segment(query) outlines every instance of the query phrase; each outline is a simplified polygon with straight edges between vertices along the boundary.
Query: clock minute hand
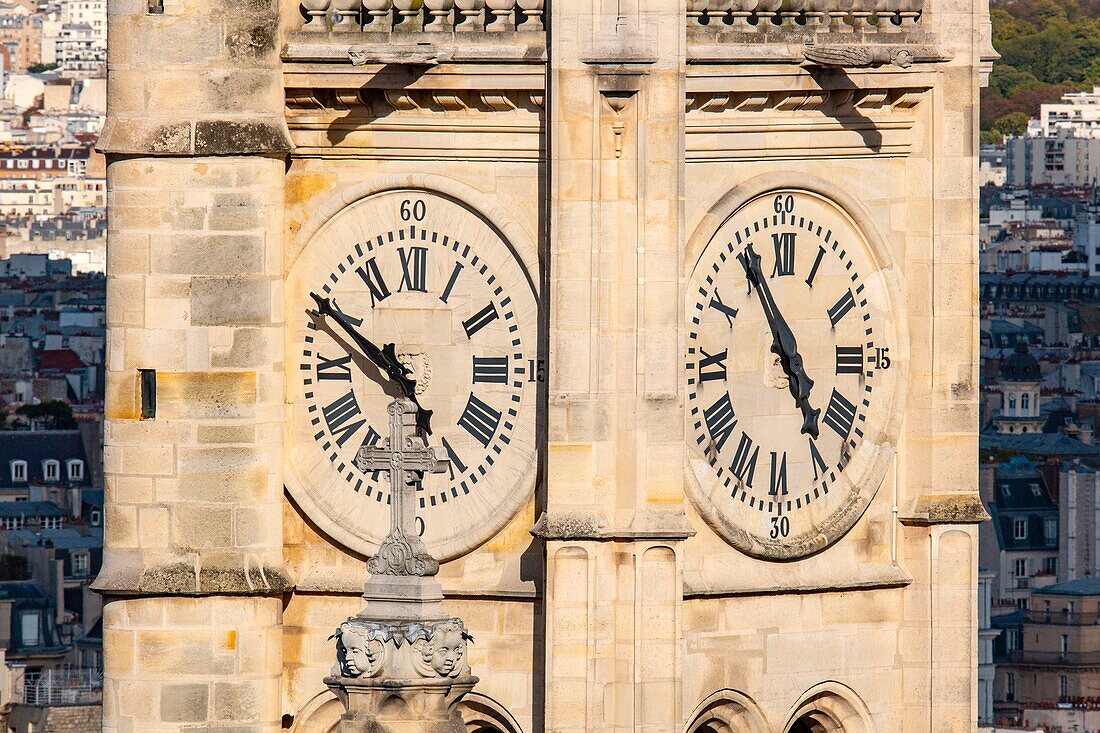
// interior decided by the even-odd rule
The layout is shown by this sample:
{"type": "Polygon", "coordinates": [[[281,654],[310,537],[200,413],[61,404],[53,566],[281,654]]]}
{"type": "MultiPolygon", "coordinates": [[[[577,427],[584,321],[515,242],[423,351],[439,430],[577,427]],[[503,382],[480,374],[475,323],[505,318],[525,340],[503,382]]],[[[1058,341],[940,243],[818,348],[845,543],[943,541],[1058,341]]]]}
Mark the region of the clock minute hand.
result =
{"type": "Polygon", "coordinates": [[[430,421],[433,411],[424,409],[419,403],[415,390],[416,382],[409,377],[410,370],[397,359],[394,344],[385,344],[381,349],[357,330],[343,313],[332,307],[330,300],[311,292],[310,295],[318,305],[317,314],[331,318],[341,327],[369,359],[393,381],[398,385],[406,399],[410,400],[417,406],[417,426],[427,435],[431,435],[430,421]]]}
{"type": "Polygon", "coordinates": [[[773,335],[773,352],[780,356],[780,363],[789,380],[789,389],[802,413],[804,421],[801,432],[817,438],[819,434],[818,418],[821,410],[814,409],[808,400],[814,383],[805,371],[803,360],[798,351],[797,341],[792,331],[775,302],[761,268],[761,258],[749,243],[744,254],[738,256],[745,269],[751,286],[755,285],[759,299],[773,335]]]}

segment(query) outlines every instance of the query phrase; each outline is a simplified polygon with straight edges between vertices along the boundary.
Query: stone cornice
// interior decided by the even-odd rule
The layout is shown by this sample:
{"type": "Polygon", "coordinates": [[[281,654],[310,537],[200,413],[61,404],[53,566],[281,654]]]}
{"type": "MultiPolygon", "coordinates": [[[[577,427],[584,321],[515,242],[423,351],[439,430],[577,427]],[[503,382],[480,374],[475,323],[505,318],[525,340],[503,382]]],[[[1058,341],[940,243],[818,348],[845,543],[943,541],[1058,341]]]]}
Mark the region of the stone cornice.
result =
{"type": "Polygon", "coordinates": [[[103,567],[91,587],[104,595],[117,596],[157,596],[168,595],[191,596],[262,596],[279,595],[293,590],[294,586],[282,568],[247,563],[242,556],[240,566],[203,564],[201,557],[190,563],[179,561],[166,561],[159,564],[145,563],[124,553],[112,553],[108,551],[105,555],[103,567]]]}
{"type": "Polygon", "coordinates": [[[600,511],[547,511],[542,514],[531,531],[531,535],[547,541],[682,541],[694,536],[696,532],[684,513],[645,511],[637,512],[629,525],[616,527],[600,511]]]}
{"type": "Polygon", "coordinates": [[[123,115],[109,115],[97,145],[100,151],[108,154],[170,156],[284,155],[294,148],[284,118],[254,117],[241,118],[183,119],[164,117],[131,117],[123,115]]]}
{"type": "Polygon", "coordinates": [[[909,526],[952,525],[957,524],[969,525],[982,523],[990,518],[984,507],[978,494],[973,492],[957,493],[929,494],[917,497],[904,508],[898,518],[902,524],[909,526]]]}

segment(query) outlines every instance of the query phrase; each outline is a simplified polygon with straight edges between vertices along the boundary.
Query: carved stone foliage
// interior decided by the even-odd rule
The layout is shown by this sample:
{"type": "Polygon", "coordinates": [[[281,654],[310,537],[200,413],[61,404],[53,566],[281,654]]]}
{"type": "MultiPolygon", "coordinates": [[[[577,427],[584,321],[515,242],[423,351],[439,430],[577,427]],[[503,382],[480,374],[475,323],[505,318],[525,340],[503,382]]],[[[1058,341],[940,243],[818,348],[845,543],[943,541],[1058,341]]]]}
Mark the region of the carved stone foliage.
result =
{"type": "Polygon", "coordinates": [[[390,622],[353,618],[342,624],[334,634],[337,644],[337,662],[332,671],[332,677],[351,679],[406,679],[437,678],[456,679],[471,675],[466,646],[473,639],[459,618],[447,618],[434,621],[390,622]]]}
{"type": "Polygon", "coordinates": [[[484,91],[448,90],[360,89],[292,89],[286,89],[286,104],[290,114],[308,114],[327,110],[338,111],[358,111],[373,117],[383,117],[398,113],[410,113],[444,115],[515,112],[541,114],[544,109],[544,92],[506,90],[484,91]]]}
{"type": "Polygon", "coordinates": [[[816,110],[832,115],[852,114],[872,110],[911,109],[920,103],[924,90],[917,88],[897,88],[893,89],[861,89],[789,91],[777,92],[710,92],[688,93],[686,111],[712,113],[732,112],[797,111],[816,110]]]}

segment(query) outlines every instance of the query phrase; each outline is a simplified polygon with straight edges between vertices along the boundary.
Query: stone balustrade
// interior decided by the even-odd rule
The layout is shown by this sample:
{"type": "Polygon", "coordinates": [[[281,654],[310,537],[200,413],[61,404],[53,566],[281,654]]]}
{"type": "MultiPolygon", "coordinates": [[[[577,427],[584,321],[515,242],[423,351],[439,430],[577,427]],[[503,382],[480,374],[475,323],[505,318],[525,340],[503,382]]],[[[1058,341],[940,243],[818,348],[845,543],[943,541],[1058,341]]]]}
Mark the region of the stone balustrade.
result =
{"type": "Polygon", "coordinates": [[[306,21],[301,30],[315,32],[408,32],[412,31],[469,32],[544,31],[544,16],[546,0],[301,0],[301,8],[306,21]]]}
{"type": "Polygon", "coordinates": [[[895,32],[911,28],[919,22],[923,7],[923,0],[688,0],[688,30],[696,32],[728,30],[747,32],[758,32],[785,27],[794,30],[840,32],[858,31],[869,32],[895,32]]]}

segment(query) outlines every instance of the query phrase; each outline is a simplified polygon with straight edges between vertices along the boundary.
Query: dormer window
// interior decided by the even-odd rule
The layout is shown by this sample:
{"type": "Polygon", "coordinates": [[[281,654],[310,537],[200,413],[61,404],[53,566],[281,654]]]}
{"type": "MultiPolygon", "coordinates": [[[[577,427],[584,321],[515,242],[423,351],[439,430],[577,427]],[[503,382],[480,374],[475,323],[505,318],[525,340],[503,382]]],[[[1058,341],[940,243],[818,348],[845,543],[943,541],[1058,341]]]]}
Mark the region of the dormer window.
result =
{"type": "Polygon", "coordinates": [[[1019,540],[1027,539],[1027,524],[1026,520],[1020,519],[1014,520],[1014,539],[1019,540]]]}
{"type": "Polygon", "coordinates": [[[101,515],[100,510],[94,509],[89,512],[89,521],[92,526],[99,526],[101,521],[101,515]]]}
{"type": "Polygon", "coordinates": [[[72,571],[74,576],[85,576],[89,574],[90,561],[89,554],[86,552],[76,552],[72,558],[72,571]]]}
{"type": "Polygon", "coordinates": [[[49,482],[55,482],[59,480],[60,474],[60,463],[56,460],[47,460],[43,462],[43,469],[44,479],[49,482]]]}
{"type": "Polygon", "coordinates": [[[12,481],[16,483],[23,483],[27,482],[27,462],[22,460],[14,460],[10,462],[10,469],[12,481]]]}
{"type": "Polygon", "coordinates": [[[82,481],[84,477],[84,461],[77,459],[68,461],[67,465],[68,475],[68,481],[73,482],[82,481]]]}

